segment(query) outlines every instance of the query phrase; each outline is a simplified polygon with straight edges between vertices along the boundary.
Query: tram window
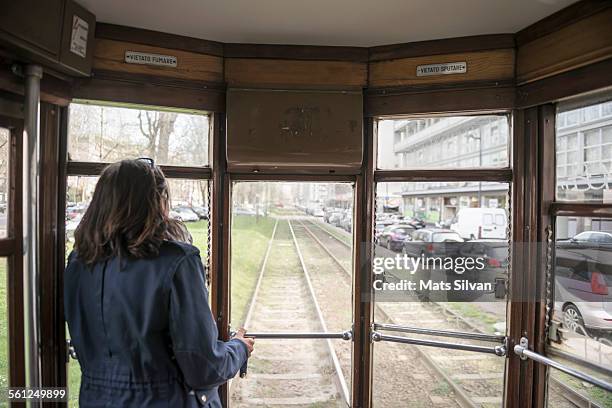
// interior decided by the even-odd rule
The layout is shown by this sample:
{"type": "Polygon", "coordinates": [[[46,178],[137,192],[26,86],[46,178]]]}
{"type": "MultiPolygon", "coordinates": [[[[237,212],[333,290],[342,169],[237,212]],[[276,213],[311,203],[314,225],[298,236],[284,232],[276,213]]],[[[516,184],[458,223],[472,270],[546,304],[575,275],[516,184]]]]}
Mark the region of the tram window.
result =
{"type": "Polygon", "coordinates": [[[8,196],[10,183],[9,174],[10,135],[9,129],[4,128],[0,128],[0,238],[4,238],[7,237],[8,214],[9,204],[8,196]]]}
{"type": "MultiPolygon", "coordinates": [[[[168,179],[171,201],[171,216],[182,220],[193,239],[193,245],[199,248],[202,254],[202,259],[206,259],[208,244],[208,180],[168,179]]],[[[67,184],[66,209],[67,254],[71,251],[74,240],[74,233],[91,200],[98,178],[93,176],[69,176],[67,184]]]]}
{"type": "MultiPolygon", "coordinates": [[[[425,329],[506,335],[507,298],[496,298],[496,283],[503,282],[507,288],[509,276],[509,187],[507,183],[482,182],[386,182],[377,184],[375,214],[374,287],[375,321],[425,329]]],[[[474,406],[502,406],[505,360],[494,355],[459,351],[441,354],[440,349],[377,341],[374,346],[373,406],[380,407],[418,406],[425,394],[429,400],[425,405],[460,405],[457,395],[465,395],[474,406]]],[[[472,340],[452,339],[460,343],[475,344],[472,340]]],[[[449,340],[425,335],[424,339],[449,340]]],[[[409,337],[422,337],[418,333],[409,337]]]]}
{"type": "Polygon", "coordinates": [[[185,224],[193,240],[193,245],[200,249],[202,260],[206,262],[208,256],[209,222],[209,203],[208,180],[168,179],[172,206],[170,216],[180,218],[185,224]]]}
{"type": "Polygon", "coordinates": [[[89,162],[112,162],[127,158],[150,157],[154,159],[156,164],[200,167],[209,165],[208,149],[210,120],[207,114],[176,110],[162,110],[144,106],[98,104],[81,102],[70,104],[70,112],[68,144],[68,152],[70,160],[89,162]]]}
{"type": "Polygon", "coordinates": [[[556,194],[558,200],[567,201],[595,202],[612,203],[612,100],[567,110],[561,106],[556,115],[556,194]]]}
{"type": "Polygon", "coordinates": [[[386,119],[378,122],[378,168],[386,170],[401,169],[456,168],[503,168],[509,166],[509,150],[510,132],[509,115],[481,115],[479,116],[460,116],[386,119]]]}
{"type": "MultiPolygon", "coordinates": [[[[563,217],[556,218],[554,262],[554,304],[552,320],[553,332],[548,352],[565,364],[572,365],[599,378],[603,378],[610,382],[612,378],[609,368],[612,367],[612,219],[584,217],[563,217]]],[[[582,394],[602,406],[610,406],[612,402],[612,395],[553,370],[550,374],[549,387],[549,406],[554,406],[567,392],[568,388],[574,393],[582,394]]]]}
{"type": "MultiPolygon", "coordinates": [[[[232,188],[231,241],[231,325],[233,329],[244,326],[251,332],[343,332],[352,328],[352,265],[353,187],[347,183],[254,182],[235,182],[232,188]]],[[[344,397],[350,400],[351,362],[351,341],[315,339],[311,340],[268,340],[260,338],[257,342],[257,350],[249,361],[249,376],[245,379],[233,382],[230,388],[232,406],[272,405],[285,406],[289,405],[338,407],[345,406],[344,397]]]]}

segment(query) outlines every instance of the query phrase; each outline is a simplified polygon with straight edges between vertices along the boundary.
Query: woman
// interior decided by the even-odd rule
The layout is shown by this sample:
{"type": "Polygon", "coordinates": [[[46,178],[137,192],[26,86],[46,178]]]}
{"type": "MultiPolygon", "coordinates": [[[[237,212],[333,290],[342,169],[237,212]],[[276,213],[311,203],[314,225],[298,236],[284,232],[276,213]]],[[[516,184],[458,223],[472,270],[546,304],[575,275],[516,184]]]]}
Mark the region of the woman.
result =
{"type": "Polygon", "coordinates": [[[75,247],[70,256],[64,279],[65,315],[82,370],[80,407],[221,407],[216,387],[235,376],[253,350],[253,340],[245,338],[243,329],[229,342],[219,341],[217,329],[208,302],[204,270],[198,250],[187,242],[191,239],[181,223],[169,218],[170,203],[168,187],[164,175],[151,159],[123,160],[108,166],[103,172],[96,186],[92,201],[75,233],[75,247]]]}

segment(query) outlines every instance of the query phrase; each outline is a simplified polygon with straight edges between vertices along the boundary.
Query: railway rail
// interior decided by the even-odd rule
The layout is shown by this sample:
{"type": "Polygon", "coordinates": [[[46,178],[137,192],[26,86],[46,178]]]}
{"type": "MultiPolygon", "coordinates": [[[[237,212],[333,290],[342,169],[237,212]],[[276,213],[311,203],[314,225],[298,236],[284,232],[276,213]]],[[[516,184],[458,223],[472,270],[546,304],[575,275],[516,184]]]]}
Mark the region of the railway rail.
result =
{"type": "MultiPolygon", "coordinates": [[[[250,361],[247,377],[239,381],[233,381],[230,387],[234,406],[294,406],[345,407],[350,404],[349,390],[338,357],[330,339],[302,339],[298,342],[285,338],[272,341],[260,340],[257,345],[257,350],[250,361]]],[[[328,332],[327,327],[313,289],[312,282],[293,229],[289,222],[277,219],[263,259],[254,291],[246,316],[244,325],[254,332],[276,333],[289,331],[312,332],[328,332]]]]}

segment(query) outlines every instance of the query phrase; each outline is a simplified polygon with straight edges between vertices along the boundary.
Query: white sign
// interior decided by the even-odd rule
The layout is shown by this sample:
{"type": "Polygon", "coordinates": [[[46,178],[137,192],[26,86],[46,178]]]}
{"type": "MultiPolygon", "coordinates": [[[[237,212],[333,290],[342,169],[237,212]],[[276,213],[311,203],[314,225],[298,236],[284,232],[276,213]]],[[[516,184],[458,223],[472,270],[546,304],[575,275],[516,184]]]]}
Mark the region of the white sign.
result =
{"type": "Polygon", "coordinates": [[[452,62],[454,63],[433,64],[425,65],[421,65],[417,66],[416,71],[417,77],[426,76],[440,75],[463,74],[467,73],[467,62],[452,62]]]}
{"type": "Polygon", "coordinates": [[[87,43],[89,26],[87,22],[76,15],[73,15],[73,19],[71,35],[70,47],[70,51],[75,54],[80,56],[85,59],[87,50],[87,43]]]}
{"type": "Polygon", "coordinates": [[[174,56],[155,54],[138,52],[134,51],[125,51],[125,63],[147,65],[152,65],[170,67],[177,67],[177,58],[174,56]]]}

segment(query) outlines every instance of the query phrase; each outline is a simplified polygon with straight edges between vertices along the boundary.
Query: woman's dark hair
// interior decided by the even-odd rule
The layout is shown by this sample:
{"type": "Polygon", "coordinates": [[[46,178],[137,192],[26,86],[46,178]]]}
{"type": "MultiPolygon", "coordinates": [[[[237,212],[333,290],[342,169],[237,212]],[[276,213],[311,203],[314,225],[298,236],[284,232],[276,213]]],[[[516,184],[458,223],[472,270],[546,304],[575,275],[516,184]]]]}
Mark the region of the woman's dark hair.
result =
{"type": "Polygon", "coordinates": [[[89,265],[115,256],[133,258],[142,258],[156,256],[164,240],[173,240],[191,242],[191,238],[185,227],[180,221],[170,218],[170,196],[165,177],[162,171],[150,161],[139,160],[125,160],[114,163],[105,168],[98,181],[91,202],[75,232],[75,249],[79,258],[89,265]]]}

